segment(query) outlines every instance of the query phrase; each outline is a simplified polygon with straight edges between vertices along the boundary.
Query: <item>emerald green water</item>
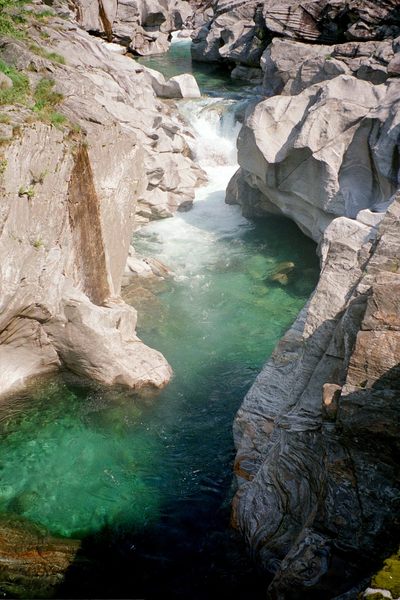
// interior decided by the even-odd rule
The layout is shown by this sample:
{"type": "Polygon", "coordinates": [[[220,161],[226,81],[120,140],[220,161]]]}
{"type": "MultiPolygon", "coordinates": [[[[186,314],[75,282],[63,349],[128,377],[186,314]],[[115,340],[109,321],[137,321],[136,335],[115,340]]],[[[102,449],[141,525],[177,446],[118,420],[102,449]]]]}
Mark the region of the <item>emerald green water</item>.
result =
{"type": "Polygon", "coordinates": [[[138,58],[137,61],[145,66],[162,72],[167,79],[171,77],[185,73],[193,73],[201,90],[205,94],[219,96],[234,92],[243,94],[246,90],[250,91],[247,85],[239,81],[232,80],[226,73],[226,69],[216,64],[198,63],[192,64],[190,54],[190,46],[187,40],[184,39],[172,44],[168,53],[155,56],[149,56],[138,58]]]}
{"type": "Polygon", "coordinates": [[[52,379],[45,385],[1,407],[0,512],[21,515],[48,528],[54,534],[83,539],[81,556],[85,561],[73,567],[59,593],[60,597],[144,598],[211,598],[215,592],[228,592],[232,598],[262,598],[263,589],[237,538],[229,529],[229,503],[232,492],[232,421],[243,397],[280,336],[293,321],[315,285],[319,269],[314,246],[291,222],[273,217],[253,224],[241,216],[238,207],[224,205],[224,188],[235,169],[232,100],[231,92],[216,99],[182,102],[181,110],[197,132],[195,150],[210,179],[208,186],[199,190],[193,210],[145,227],[135,236],[134,245],[143,253],[157,257],[170,266],[175,276],[155,286],[143,283],[127,290],[127,297],[139,310],[139,333],[144,341],[162,351],[174,369],[174,379],[166,389],[153,398],[118,389],[106,389],[67,377],[52,379]],[[280,262],[294,263],[286,286],[268,279],[280,262]],[[220,110],[221,101],[226,105],[225,117],[221,119],[220,110]]]}

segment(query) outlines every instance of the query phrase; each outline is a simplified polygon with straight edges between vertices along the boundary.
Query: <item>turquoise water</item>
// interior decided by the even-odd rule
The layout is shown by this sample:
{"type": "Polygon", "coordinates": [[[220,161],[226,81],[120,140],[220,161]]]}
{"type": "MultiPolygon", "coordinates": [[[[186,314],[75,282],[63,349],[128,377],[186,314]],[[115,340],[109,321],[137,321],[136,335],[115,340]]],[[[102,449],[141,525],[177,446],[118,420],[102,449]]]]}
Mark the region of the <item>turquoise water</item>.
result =
{"type": "Polygon", "coordinates": [[[190,56],[190,46],[187,40],[184,39],[172,44],[168,53],[155,56],[142,57],[136,60],[145,66],[162,72],[167,79],[171,77],[185,73],[193,73],[195,76],[202,93],[221,96],[223,94],[235,92],[240,95],[244,95],[249,93],[250,89],[247,85],[239,81],[232,80],[227,76],[226,69],[216,64],[198,63],[192,64],[190,56]]]}
{"type": "Polygon", "coordinates": [[[48,528],[54,534],[83,539],[81,559],[68,575],[59,597],[144,597],[207,598],[222,590],[237,598],[262,598],[263,589],[239,542],[229,528],[229,503],[232,493],[232,422],[241,400],[282,333],[293,321],[315,285],[319,269],[314,246],[291,222],[274,217],[254,223],[242,217],[238,208],[224,205],[224,189],[235,168],[232,95],[181,103],[180,109],[197,132],[194,150],[209,177],[209,185],[199,190],[193,210],[145,227],[135,236],[134,245],[144,254],[155,256],[167,264],[174,273],[170,280],[156,283],[136,283],[125,291],[126,299],[139,309],[139,333],[145,342],[161,350],[175,370],[171,384],[155,397],[141,396],[125,390],[107,389],[67,377],[49,380],[47,384],[1,407],[0,512],[21,515],[48,528]],[[271,279],[276,270],[287,267],[288,262],[293,264],[284,285],[271,279]]]}

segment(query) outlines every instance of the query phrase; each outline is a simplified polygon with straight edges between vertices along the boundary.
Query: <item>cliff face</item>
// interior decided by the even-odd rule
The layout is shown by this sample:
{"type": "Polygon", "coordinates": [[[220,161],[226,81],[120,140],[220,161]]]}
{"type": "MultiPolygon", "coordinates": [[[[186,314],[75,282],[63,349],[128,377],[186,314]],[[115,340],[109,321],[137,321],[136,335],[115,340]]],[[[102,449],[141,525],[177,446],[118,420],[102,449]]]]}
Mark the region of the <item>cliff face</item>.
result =
{"type": "Polygon", "coordinates": [[[19,103],[3,100],[0,149],[2,198],[0,218],[1,286],[0,349],[0,393],[8,392],[31,377],[64,366],[77,373],[108,384],[119,383],[134,387],[150,386],[161,387],[169,380],[171,370],[162,356],[142,343],[135,334],[136,311],[122,302],[119,293],[135,220],[172,214],[180,204],[191,202],[196,184],[204,177],[191,160],[182,126],[156,98],[150,74],[127,57],[111,52],[105,42],[92,37],[74,23],[56,15],[37,18],[47,5],[34,4],[29,17],[29,39],[3,38],[0,43],[0,57],[14,84],[12,90],[24,89],[19,103]]]}
{"type": "MultiPolygon", "coordinates": [[[[246,397],[234,424],[238,489],[233,505],[233,523],[243,534],[255,556],[273,579],[268,591],[271,598],[331,598],[347,592],[375,568],[377,560],[394,549],[398,541],[397,500],[399,489],[397,452],[400,347],[398,336],[400,317],[397,299],[400,232],[399,160],[399,109],[398,48],[398,7],[390,3],[292,2],[262,3],[263,21],[270,43],[261,56],[263,78],[259,91],[268,97],[248,109],[238,143],[240,169],[229,184],[226,201],[240,204],[246,215],[283,214],[294,220],[305,233],[319,242],[321,273],[319,284],[304,310],[281,341],[246,397]]],[[[218,17],[209,26],[208,42],[215,27],[218,17]]]]}
{"type": "Polygon", "coordinates": [[[400,315],[398,302],[400,251],[400,197],[396,196],[376,235],[370,227],[342,217],[335,220],[328,228],[321,248],[322,268],[320,281],[309,303],[280,342],[250,391],[238,413],[235,425],[235,439],[238,450],[235,468],[239,487],[234,503],[233,522],[242,532],[263,566],[274,576],[269,592],[271,598],[295,598],[310,594],[317,598],[331,598],[345,592],[374,567],[378,558],[398,542],[397,501],[400,483],[397,464],[399,415],[398,411],[400,347],[399,342],[400,315]]]}
{"type": "Polygon", "coordinates": [[[230,183],[227,193],[227,202],[241,204],[246,215],[260,215],[270,212],[290,216],[305,233],[317,241],[331,220],[338,216],[356,218],[360,211],[370,210],[379,212],[398,187],[398,114],[400,82],[391,78],[386,84],[374,85],[346,74],[337,74],[333,79],[311,85],[296,96],[282,95],[274,96],[257,104],[248,114],[238,140],[239,171],[230,183]]]}
{"type": "Polygon", "coordinates": [[[140,55],[154,54],[164,52],[168,49],[170,33],[181,28],[184,23],[192,14],[192,10],[188,2],[181,0],[142,0],[138,1],[100,0],[95,2],[88,0],[72,0],[69,6],[72,15],[84,29],[102,37],[110,42],[115,42],[127,47],[132,53],[140,55]]]}
{"type": "Polygon", "coordinates": [[[386,38],[394,38],[400,34],[400,12],[397,0],[383,0],[378,3],[370,0],[265,0],[261,2],[253,0],[246,2],[242,0],[219,0],[213,4],[213,14],[206,24],[195,33],[192,55],[195,60],[210,62],[224,62],[247,67],[259,67],[261,56],[273,37],[278,36],[298,41],[328,44],[336,44],[348,41],[357,41],[382,40],[386,38]]]}

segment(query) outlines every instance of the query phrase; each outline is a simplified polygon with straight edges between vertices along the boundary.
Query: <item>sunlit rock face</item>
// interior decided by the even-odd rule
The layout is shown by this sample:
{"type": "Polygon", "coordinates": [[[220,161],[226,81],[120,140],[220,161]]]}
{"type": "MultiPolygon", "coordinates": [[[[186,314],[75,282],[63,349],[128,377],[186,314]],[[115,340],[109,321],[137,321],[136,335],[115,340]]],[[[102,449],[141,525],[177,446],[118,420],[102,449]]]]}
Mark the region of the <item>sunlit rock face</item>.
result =
{"type": "Polygon", "coordinates": [[[285,95],[274,96],[257,104],[247,117],[239,137],[238,144],[240,170],[228,187],[227,202],[242,204],[247,215],[279,212],[295,220],[305,233],[317,241],[331,220],[338,216],[356,217],[361,210],[373,208],[389,200],[397,186],[398,93],[400,82],[394,80],[377,86],[348,75],[340,75],[325,82],[313,84],[295,96],[285,95]],[[249,194],[239,194],[238,188],[245,186],[254,190],[249,194]]]}
{"type": "MultiPolygon", "coordinates": [[[[130,58],[111,51],[103,40],[89,35],[72,19],[63,2],[53,5],[60,14],[30,28],[29,43],[4,38],[0,53],[2,59],[28,75],[32,91],[47,78],[59,100],[57,108],[63,119],[58,127],[42,122],[34,111],[21,106],[4,106],[4,138],[1,150],[2,209],[0,214],[1,290],[1,360],[0,393],[5,393],[35,376],[64,366],[79,374],[107,384],[119,383],[133,388],[165,386],[172,371],[160,353],[145,346],[135,335],[136,311],[121,301],[119,294],[133,229],[137,223],[173,214],[181,204],[191,205],[196,185],[204,179],[204,174],[190,158],[186,129],[156,97],[150,73],[130,58]],[[48,58],[51,49],[57,59],[48,58]]],[[[40,11],[47,6],[36,5],[35,10],[40,11]]]]}
{"type": "Polygon", "coordinates": [[[181,0],[105,0],[101,1],[75,0],[72,4],[72,11],[79,24],[86,30],[101,36],[111,42],[116,42],[124,46],[133,53],[139,55],[155,54],[167,51],[171,32],[181,28],[192,14],[192,10],[190,4],[181,0]]]}

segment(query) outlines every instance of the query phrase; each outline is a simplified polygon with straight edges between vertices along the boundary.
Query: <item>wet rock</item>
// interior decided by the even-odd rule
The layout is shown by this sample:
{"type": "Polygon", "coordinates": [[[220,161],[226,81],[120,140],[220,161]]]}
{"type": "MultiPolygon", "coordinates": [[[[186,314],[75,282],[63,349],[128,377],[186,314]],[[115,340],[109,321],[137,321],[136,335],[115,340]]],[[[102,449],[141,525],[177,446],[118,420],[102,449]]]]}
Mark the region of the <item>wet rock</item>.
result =
{"type": "Polygon", "coordinates": [[[237,65],[231,72],[231,78],[237,80],[248,81],[252,83],[257,84],[262,81],[262,71],[258,68],[254,68],[246,67],[241,65],[237,65]]]}
{"type": "Polygon", "coordinates": [[[80,545],[79,541],[57,538],[53,537],[43,528],[37,526],[21,518],[9,515],[0,517],[0,590],[9,597],[26,598],[51,598],[56,594],[58,586],[62,583],[66,571],[75,560],[80,545]]]}
{"type": "Polygon", "coordinates": [[[155,278],[160,279],[165,279],[172,276],[171,270],[164,264],[160,261],[152,257],[146,257],[136,252],[132,245],[129,250],[129,254],[124,274],[123,285],[127,285],[133,279],[139,278],[140,279],[151,279],[155,278]]]}

